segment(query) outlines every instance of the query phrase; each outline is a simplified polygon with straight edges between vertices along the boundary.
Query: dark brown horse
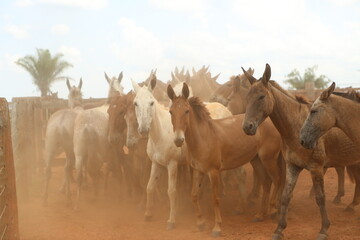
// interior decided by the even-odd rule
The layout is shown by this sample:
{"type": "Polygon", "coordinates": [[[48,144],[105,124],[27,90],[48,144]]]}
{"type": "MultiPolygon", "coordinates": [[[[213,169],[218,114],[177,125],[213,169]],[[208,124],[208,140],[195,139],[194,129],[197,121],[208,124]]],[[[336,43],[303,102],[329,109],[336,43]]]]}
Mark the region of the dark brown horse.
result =
{"type": "Polygon", "coordinates": [[[245,74],[252,85],[247,96],[247,104],[243,128],[246,133],[250,135],[255,134],[263,121],[269,116],[281,135],[284,144],[283,149],[284,156],[287,164],[287,171],[286,182],[281,201],[280,214],[279,222],[272,239],[278,240],[283,238],[283,231],[287,225],[286,219],[289,203],[300,172],[304,169],[309,170],[311,174],[316,198],[316,202],[320,209],[322,224],[317,240],[322,240],[327,239],[327,231],[330,225],[325,205],[324,180],[323,181],[324,167],[331,167],[352,165],[360,161],[360,153],[352,141],[339,129],[334,129],[318,141],[318,143],[313,150],[309,150],[302,147],[300,143],[300,130],[309,112],[310,105],[302,98],[297,98],[281,88],[275,81],[270,81],[271,71],[270,67],[267,63],[262,79],[258,80],[252,76],[245,74]]]}
{"type": "MultiPolygon", "coordinates": [[[[247,102],[246,97],[249,91],[250,87],[250,83],[244,75],[239,76],[239,74],[233,78],[232,88],[232,92],[228,97],[228,103],[227,108],[234,114],[241,114],[245,113],[246,109],[247,102]],[[244,78],[240,77],[244,76],[244,78]]],[[[333,200],[334,203],[340,203],[342,198],[345,194],[345,167],[335,167],[338,177],[338,191],[336,195],[333,200]]],[[[257,187],[259,186],[257,183],[257,176],[254,179],[254,187],[249,196],[250,201],[256,197],[258,192],[257,187]]],[[[314,193],[314,189],[312,188],[310,192],[311,197],[314,193]]],[[[249,72],[250,69],[246,71],[251,75],[253,75],[252,72],[249,72]]],[[[251,164],[258,164],[257,162],[252,161],[251,164]]],[[[274,125],[272,123],[272,127],[277,131],[274,125]]],[[[253,168],[256,169],[257,167],[253,168]]]]}
{"type": "Polygon", "coordinates": [[[280,193],[281,183],[281,174],[277,159],[280,153],[281,141],[278,134],[267,131],[266,125],[271,123],[267,120],[261,127],[260,132],[254,136],[246,136],[240,127],[245,115],[237,115],[222,119],[215,120],[211,118],[208,111],[203,103],[196,96],[188,99],[189,93],[189,88],[185,82],[182,91],[182,96],[176,96],[172,87],[168,85],[168,95],[172,102],[170,110],[172,124],[175,137],[174,142],[176,146],[181,147],[185,140],[187,148],[187,159],[190,165],[194,168],[193,175],[193,179],[192,198],[196,213],[198,228],[202,229],[204,222],[200,208],[198,198],[198,191],[205,173],[209,176],[212,188],[215,214],[215,225],[213,229],[213,236],[219,236],[221,233],[221,217],[219,203],[220,171],[229,169],[233,169],[249,162],[258,154],[260,159],[271,179],[264,182],[263,186],[264,192],[261,206],[258,215],[267,215],[271,184],[273,181],[275,186],[274,194],[270,202],[275,203],[276,195],[280,193]]]}

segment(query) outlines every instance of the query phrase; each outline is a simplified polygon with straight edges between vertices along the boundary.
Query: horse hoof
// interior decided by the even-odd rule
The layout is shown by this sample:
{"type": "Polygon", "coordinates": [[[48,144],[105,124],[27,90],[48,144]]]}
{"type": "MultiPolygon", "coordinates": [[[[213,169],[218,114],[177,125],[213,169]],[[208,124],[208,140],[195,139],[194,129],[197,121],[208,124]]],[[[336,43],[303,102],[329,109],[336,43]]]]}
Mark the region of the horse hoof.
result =
{"type": "Polygon", "coordinates": [[[205,227],[205,226],[204,222],[203,224],[198,225],[198,229],[200,232],[204,231],[205,227]]]}
{"type": "Polygon", "coordinates": [[[282,240],[283,238],[283,234],[282,233],[278,234],[279,233],[274,233],[272,236],[272,240],[282,240]]]}
{"type": "Polygon", "coordinates": [[[175,223],[172,222],[168,222],[167,224],[167,228],[165,229],[170,230],[171,230],[175,228],[175,223]]]}
{"type": "Polygon", "coordinates": [[[346,212],[350,213],[354,213],[355,211],[353,207],[348,206],[343,210],[346,212]]]}
{"type": "Polygon", "coordinates": [[[254,217],[256,218],[253,218],[252,222],[260,222],[264,221],[264,219],[259,217],[254,217]]]}
{"type": "Polygon", "coordinates": [[[221,236],[221,232],[219,231],[212,231],[212,237],[220,237],[221,236]]]}
{"type": "Polygon", "coordinates": [[[341,197],[337,196],[335,196],[334,200],[333,198],[333,203],[336,204],[340,204],[341,202],[341,197]]]}
{"type": "Polygon", "coordinates": [[[145,216],[144,219],[147,223],[148,222],[152,220],[152,216],[145,216]]]}
{"type": "Polygon", "coordinates": [[[328,238],[327,234],[319,233],[316,239],[317,240],[327,240],[328,238]]]}
{"type": "Polygon", "coordinates": [[[234,216],[240,215],[244,213],[244,211],[239,210],[235,210],[233,213],[234,216]]]}

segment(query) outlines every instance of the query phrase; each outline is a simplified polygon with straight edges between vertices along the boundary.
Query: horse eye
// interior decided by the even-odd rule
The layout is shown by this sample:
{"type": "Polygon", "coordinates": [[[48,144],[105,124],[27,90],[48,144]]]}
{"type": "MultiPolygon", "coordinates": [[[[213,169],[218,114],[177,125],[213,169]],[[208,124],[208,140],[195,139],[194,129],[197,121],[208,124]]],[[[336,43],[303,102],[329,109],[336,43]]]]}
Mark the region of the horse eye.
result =
{"type": "Polygon", "coordinates": [[[318,112],[315,110],[311,110],[311,114],[314,114],[318,112]]]}
{"type": "Polygon", "coordinates": [[[150,106],[153,106],[154,104],[154,102],[152,102],[151,101],[150,106]]]}
{"type": "Polygon", "coordinates": [[[189,110],[187,110],[186,109],[185,114],[188,114],[189,112],[189,110]]]}
{"type": "Polygon", "coordinates": [[[138,106],[137,102],[134,102],[134,106],[138,106]]]}
{"type": "Polygon", "coordinates": [[[259,97],[259,100],[261,100],[265,98],[265,96],[263,95],[259,97]]]}

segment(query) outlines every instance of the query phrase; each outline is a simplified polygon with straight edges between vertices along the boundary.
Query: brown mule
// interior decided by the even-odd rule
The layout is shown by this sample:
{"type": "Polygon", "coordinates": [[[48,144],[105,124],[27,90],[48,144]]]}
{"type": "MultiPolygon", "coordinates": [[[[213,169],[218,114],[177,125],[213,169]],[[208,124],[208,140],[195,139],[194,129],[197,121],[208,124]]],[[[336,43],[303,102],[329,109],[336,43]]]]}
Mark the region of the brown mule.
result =
{"type": "MultiPolygon", "coordinates": [[[[244,164],[250,161],[258,154],[260,159],[271,179],[270,181],[265,181],[263,185],[264,192],[262,202],[258,214],[263,216],[267,214],[270,195],[271,182],[274,182],[276,194],[280,192],[281,179],[281,175],[277,159],[279,155],[281,147],[281,141],[278,135],[267,131],[265,127],[271,121],[266,121],[260,128],[260,132],[254,136],[246,136],[240,127],[245,115],[237,115],[222,119],[212,120],[208,111],[202,102],[196,96],[188,99],[189,93],[189,88],[185,82],[182,91],[182,96],[177,97],[172,87],[168,85],[168,96],[173,101],[170,109],[171,119],[175,136],[174,142],[176,146],[181,147],[185,140],[187,148],[187,159],[190,165],[194,168],[193,175],[192,202],[195,208],[197,219],[197,224],[200,230],[203,228],[204,220],[199,206],[198,195],[199,190],[204,174],[209,176],[212,188],[215,214],[215,225],[213,229],[213,236],[221,236],[221,217],[219,203],[220,171],[235,168],[244,164]]],[[[269,202],[275,203],[274,196],[269,202]]]]}
{"type": "MultiPolygon", "coordinates": [[[[319,139],[318,143],[313,150],[309,150],[302,147],[300,143],[300,130],[309,112],[309,105],[304,98],[295,97],[283,89],[274,81],[270,81],[271,71],[270,67],[267,63],[262,79],[258,80],[244,73],[252,85],[247,96],[247,104],[243,128],[247,134],[252,135],[256,133],[258,128],[263,121],[269,116],[281,135],[284,146],[283,151],[287,166],[287,171],[286,182],[282,197],[278,225],[273,235],[273,240],[278,240],[283,238],[283,231],[287,225],[286,219],[288,207],[293,191],[300,173],[304,168],[310,171],[315,191],[316,198],[316,202],[320,210],[322,221],[322,225],[317,240],[322,240],[327,239],[327,231],[330,225],[325,205],[324,180],[323,181],[324,167],[331,167],[351,165],[360,161],[360,153],[352,142],[341,130],[337,129],[332,130],[323,138],[319,139]]],[[[355,193],[354,201],[357,196],[355,193]]]]}

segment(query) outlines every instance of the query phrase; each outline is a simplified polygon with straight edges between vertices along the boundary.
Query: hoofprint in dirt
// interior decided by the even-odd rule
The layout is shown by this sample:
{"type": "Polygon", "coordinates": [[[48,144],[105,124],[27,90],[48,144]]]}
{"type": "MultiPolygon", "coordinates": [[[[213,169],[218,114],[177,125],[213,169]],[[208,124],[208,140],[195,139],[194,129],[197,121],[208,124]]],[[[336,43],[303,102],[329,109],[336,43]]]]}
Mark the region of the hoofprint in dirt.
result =
{"type": "MultiPolygon", "coordinates": [[[[167,232],[163,224],[167,217],[169,207],[167,198],[155,206],[154,217],[151,222],[145,222],[143,218],[143,209],[132,201],[125,198],[120,200],[114,195],[99,197],[98,202],[93,202],[91,188],[84,191],[84,207],[79,211],[75,211],[64,204],[65,196],[57,192],[57,187],[61,185],[62,171],[60,167],[54,167],[49,196],[54,199],[46,208],[41,205],[41,191],[35,191],[28,202],[19,201],[20,237],[24,240],[45,240],[49,239],[58,240],[94,240],[102,239],[106,240],[119,239],[123,240],[158,239],[186,239],[190,240],[205,239],[211,239],[211,227],[213,223],[212,201],[205,191],[201,200],[210,204],[204,212],[207,222],[207,228],[202,232],[197,231],[196,219],[191,207],[180,207],[176,229],[167,232]]],[[[311,186],[311,178],[307,172],[302,172],[294,192],[294,196],[290,206],[288,218],[289,226],[285,231],[286,235],[285,240],[312,240],[316,234],[320,225],[318,209],[314,203],[315,199],[308,197],[311,186]]],[[[346,178],[345,188],[346,193],[341,204],[335,206],[331,201],[336,194],[336,185],[337,177],[334,169],[329,169],[325,177],[326,202],[331,223],[329,234],[332,240],[360,240],[360,229],[359,210],[355,214],[342,211],[352,199],[354,185],[346,178]]],[[[221,206],[223,210],[223,229],[222,236],[218,239],[245,240],[250,239],[261,240],[270,239],[277,222],[271,219],[256,223],[252,222],[256,207],[248,209],[244,214],[233,216],[232,212],[236,203],[236,197],[228,190],[226,196],[221,199],[221,206]]],[[[248,186],[251,186],[251,167],[245,165],[249,177],[248,186]]],[[[75,187],[73,184],[72,189],[74,194],[75,187]]]]}

